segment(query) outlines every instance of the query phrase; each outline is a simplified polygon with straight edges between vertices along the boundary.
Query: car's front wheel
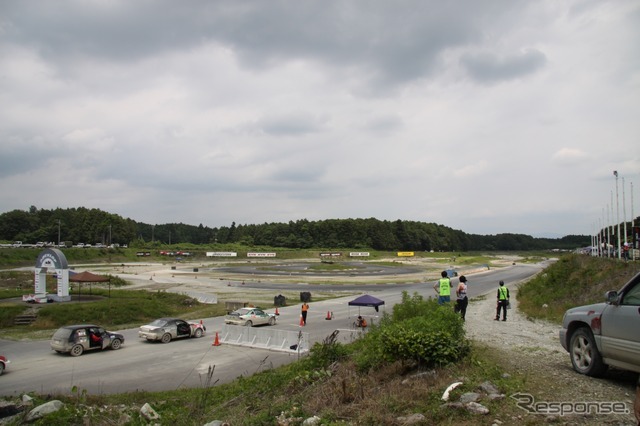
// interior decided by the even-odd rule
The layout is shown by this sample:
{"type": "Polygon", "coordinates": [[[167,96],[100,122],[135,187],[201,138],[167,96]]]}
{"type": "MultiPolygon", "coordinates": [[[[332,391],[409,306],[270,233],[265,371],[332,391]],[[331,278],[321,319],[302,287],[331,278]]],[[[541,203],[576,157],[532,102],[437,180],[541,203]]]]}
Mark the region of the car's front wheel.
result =
{"type": "Polygon", "coordinates": [[[581,327],[574,331],[570,340],[570,354],[571,360],[574,370],[579,373],[594,377],[601,376],[607,369],[607,365],[603,363],[601,355],[596,345],[592,332],[586,327],[581,327]]]}
{"type": "Polygon", "coordinates": [[[2,375],[4,371],[4,367],[5,369],[4,363],[0,363],[0,375],[2,375]]]}
{"type": "Polygon", "coordinates": [[[199,338],[202,337],[203,333],[203,330],[198,328],[198,329],[195,330],[194,335],[195,338],[199,338]]]}
{"type": "Polygon", "coordinates": [[[275,317],[270,317],[269,320],[268,324],[271,326],[275,325],[276,321],[275,317]]]}
{"type": "Polygon", "coordinates": [[[111,347],[113,350],[117,350],[121,348],[122,344],[121,340],[119,339],[114,339],[111,343],[111,347]]]}
{"type": "Polygon", "coordinates": [[[171,341],[171,337],[170,333],[166,333],[162,336],[161,341],[163,343],[169,343],[171,341]]]}
{"type": "Polygon", "coordinates": [[[73,346],[70,351],[70,355],[76,357],[82,355],[82,354],[84,350],[82,346],[78,344],[77,344],[73,346]]]}

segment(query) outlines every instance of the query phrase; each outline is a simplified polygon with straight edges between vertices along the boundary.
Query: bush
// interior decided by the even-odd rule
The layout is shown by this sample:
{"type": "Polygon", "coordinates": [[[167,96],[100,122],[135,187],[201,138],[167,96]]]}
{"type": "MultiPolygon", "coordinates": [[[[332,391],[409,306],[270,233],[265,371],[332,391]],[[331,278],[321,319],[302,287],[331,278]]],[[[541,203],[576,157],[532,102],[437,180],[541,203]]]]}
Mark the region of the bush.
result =
{"type": "Polygon", "coordinates": [[[391,317],[385,316],[378,327],[372,327],[362,342],[356,342],[354,356],[356,364],[360,370],[366,370],[380,366],[384,362],[400,361],[405,362],[415,362],[421,365],[431,366],[449,364],[457,361],[469,352],[469,343],[465,336],[463,322],[458,314],[453,311],[452,306],[439,306],[435,300],[424,300],[421,295],[415,294],[411,297],[404,291],[402,297],[402,302],[394,306],[391,317]]]}

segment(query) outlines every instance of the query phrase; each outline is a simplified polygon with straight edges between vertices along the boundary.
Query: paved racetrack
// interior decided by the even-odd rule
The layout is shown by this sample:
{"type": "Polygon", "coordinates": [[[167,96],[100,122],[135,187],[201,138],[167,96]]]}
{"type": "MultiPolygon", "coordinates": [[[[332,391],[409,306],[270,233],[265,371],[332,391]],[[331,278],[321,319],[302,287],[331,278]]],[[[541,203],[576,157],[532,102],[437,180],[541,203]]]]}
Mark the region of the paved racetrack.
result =
{"type": "MultiPolygon", "coordinates": [[[[93,394],[138,391],[155,391],[202,386],[209,366],[215,366],[214,381],[225,383],[243,375],[251,375],[258,371],[296,361],[297,353],[280,352],[224,344],[219,346],[212,345],[216,331],[222,331],[223,317],[201,319],[209,331],[205,338],[176,341],[166,344],[145,342],[137,337],[138,329],[117,330],[125,335],[125,344],[121,350],[88,353],[76,358],[51,352],[48,341],[0,341],[0,351],[11,359],[10,367],[0,379],[0,395],[18,395],[24,392],[36,392],[41,394],[70,393],[74,386],[93,394]]],[[[299,304],[280,308],[278,323],[272,328],[293,331],[303,331],[309,334],[310,343],[320,342],[337,329],[348,329],[356,312],[347,303],[355,297],[350,296],[310,303],[307,327],[301,328],[299,324],[299,304]],[[325,319],[328,312],[333,312],[334,317],[330,322],[325,319]]],[[[544,264],[510,266],[468,276],[470,297],[493,291],[497,286],[498,280],[504,280],[509,285],[514,285],[541,270],[544,264]]],[[[394,304],[400,301],[403,289],[431,298],[434,294],[432,281],[419,283],[370,285],[354,285],[354,290],[370,293],[386,302],[380,313],[367,312],[373,322],[385,311],[391,310],[394,304]]],[[[255,285],[278,291],[281,284],[290,289],[292,284],[264,282],[255,285]]],[[[297,288],[314,291],[315,286],[294,284],[297,288]]],[[[146,277],[141,277],[141,281],[151,281],[146,277]]],[[[326,292],[327,286],[318,285],[326,292]]],[[[249,286],[248,291],[256,291],[249,286]]]]}

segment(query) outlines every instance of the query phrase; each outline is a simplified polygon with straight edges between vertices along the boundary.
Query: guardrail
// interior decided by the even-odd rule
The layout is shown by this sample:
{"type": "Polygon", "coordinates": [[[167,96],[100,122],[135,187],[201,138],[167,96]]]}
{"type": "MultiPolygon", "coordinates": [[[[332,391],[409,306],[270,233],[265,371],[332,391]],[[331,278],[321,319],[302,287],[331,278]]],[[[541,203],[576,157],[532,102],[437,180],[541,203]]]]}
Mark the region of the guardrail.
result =
{"type": "Polygon", "coordinates": [[[300,331],[278,330],[267,326],[257,327],[236,326],[225,324],[220,335],[220,342],[226,344],[260,348],[269,350],[301,353],[309,351],[309,333],[300,331]]]}

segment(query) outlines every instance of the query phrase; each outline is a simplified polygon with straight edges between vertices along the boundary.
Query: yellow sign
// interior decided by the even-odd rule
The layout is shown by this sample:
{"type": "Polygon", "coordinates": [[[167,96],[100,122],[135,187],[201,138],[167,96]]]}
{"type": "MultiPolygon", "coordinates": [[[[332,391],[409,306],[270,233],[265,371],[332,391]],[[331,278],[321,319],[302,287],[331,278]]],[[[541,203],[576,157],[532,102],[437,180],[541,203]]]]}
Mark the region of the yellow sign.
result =
{"type": "Polygon", "coordinates": [[[402,257],[412,257],[414,256],[414,252],[399,252],[398,251],[397,256],[402,257]]]}

